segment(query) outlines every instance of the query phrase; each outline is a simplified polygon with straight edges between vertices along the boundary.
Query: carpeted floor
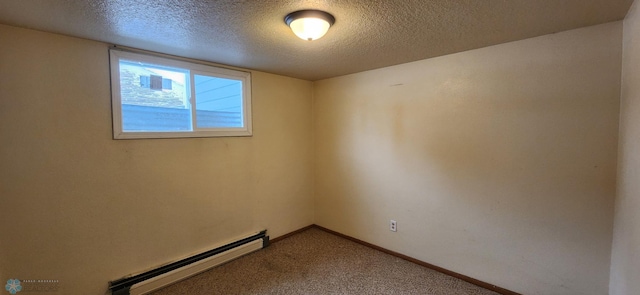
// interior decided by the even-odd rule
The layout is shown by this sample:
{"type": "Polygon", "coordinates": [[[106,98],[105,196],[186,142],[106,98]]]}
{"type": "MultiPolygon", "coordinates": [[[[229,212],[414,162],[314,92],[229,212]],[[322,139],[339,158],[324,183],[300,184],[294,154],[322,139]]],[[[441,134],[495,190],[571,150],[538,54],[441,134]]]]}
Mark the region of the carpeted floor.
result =
{"type": "Polygon", "coordinates": [[[210,294],[417,294],[424,295],[467,294],[480,295],[496,293],[418,265],[364,246],[315,228],[312,228],[273,244],[269,247],[154,292],[153,295],[164,295],[187,294],[191,295],[210,294]]]}

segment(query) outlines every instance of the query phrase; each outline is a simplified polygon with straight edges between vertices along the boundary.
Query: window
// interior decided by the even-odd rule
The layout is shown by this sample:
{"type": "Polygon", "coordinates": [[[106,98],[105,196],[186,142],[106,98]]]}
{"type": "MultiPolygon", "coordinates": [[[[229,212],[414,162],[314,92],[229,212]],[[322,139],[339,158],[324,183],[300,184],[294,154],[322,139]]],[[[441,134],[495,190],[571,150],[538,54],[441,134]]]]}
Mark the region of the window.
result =
{"type": "Polygon", "coordinates": [[[251,96],[250,73],[154,56],[111,49],[110,51],[114,139],[235,136],[248,136],[252,135],[251,116],[251,96]]]}

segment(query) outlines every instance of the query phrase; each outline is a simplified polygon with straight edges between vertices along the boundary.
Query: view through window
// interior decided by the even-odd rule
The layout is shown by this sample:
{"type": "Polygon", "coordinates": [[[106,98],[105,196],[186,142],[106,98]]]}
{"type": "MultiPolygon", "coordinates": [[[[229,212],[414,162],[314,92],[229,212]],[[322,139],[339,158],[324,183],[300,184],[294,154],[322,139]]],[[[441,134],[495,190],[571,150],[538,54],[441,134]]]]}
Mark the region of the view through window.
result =
{"type": "Polygon", "coordinates": [[[114,138],[152,138],[177,137],[245,136],[251,135],[250,107],[250,77],[249,73],[128,52],[111,50],[112,95],[114,114],[114,138]]]}

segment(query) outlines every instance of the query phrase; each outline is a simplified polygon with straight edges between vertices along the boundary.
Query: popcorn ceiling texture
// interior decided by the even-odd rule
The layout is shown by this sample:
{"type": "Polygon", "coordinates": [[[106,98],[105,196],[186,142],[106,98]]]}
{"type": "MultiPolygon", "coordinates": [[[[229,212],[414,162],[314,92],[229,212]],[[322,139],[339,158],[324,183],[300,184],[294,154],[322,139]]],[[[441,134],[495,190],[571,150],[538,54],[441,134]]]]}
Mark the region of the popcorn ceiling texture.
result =
{"type": "Polygon", "coordinates": [[[47,0],[21,1],[0,0],[0,23],[63,34],[262,71],[310,80],[317,80],[518,40],[623,19],[633,0],[536,0],[453,0],[445,1],[399,0],[298,1],[288,0],[253,1],[117,1],[109,0],[87,1],[47,0]],[[322,9],[336,16],[336,23],[326,36],[316,41],[306,42],[296,37],[283,22],[285,15],[299,9],[322,9]]]}
{"type": "Polygon", "coordinates": [[[447,295],[451,294],[466,295],[491,295],[498,294],[458,279],[355,243],[315,228],[313,228],[274,244],[269,247],[198,275],[154,292],[150,295],[246,294],[414,294],[447,295]]]}

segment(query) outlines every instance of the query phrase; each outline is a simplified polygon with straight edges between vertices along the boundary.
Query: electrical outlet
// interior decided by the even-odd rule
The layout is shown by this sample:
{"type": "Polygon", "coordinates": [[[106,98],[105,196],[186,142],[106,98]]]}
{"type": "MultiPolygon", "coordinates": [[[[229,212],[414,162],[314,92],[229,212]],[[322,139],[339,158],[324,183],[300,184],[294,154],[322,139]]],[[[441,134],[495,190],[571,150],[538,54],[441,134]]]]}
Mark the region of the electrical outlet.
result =
{"type": "Polygon", "coordinates": [[[397,230],[397,222],[394,220],[390,220],[390,230],[394,232],[398,231],[397,230]]]}

